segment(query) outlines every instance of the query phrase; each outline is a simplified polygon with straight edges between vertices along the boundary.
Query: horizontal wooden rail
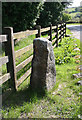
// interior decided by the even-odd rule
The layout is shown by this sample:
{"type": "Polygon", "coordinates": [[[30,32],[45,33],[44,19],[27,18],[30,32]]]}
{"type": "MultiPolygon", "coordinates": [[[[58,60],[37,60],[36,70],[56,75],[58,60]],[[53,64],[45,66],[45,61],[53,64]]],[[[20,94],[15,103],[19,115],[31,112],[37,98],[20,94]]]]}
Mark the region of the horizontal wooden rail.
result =
{"type": "Polygon", "coordinates": [[[65,32],[64,30],[64,34],[67,34],[65,32]]]}
{"type": "Polygon", "coordinates": [[[62,32],[60,31],[62,30],[58,30],[58,33],[62,32]]]}
{"type": "Polygon", "coordinates": [[[61,35],[60,36],[59,34],[58,39],[60,39],[61,35]]]}
{"type": "Polygon", "coordinates": [[[44,32],[51,30],[50,29],[50,27],[46,27],[48,28],[43,28],[41,29],[41,33],[44,32]]]}
{"type": "Polygon", "coordinates": [[[15,57],[21,56],[21,55],[25,53],[31,49],[33,49],[33,44],[30,45],[18,50],[18,51],[15,52],[15,57]]]}
{"type": "Polygon", "coordinates": [[[65,32],[64,35],[65,37],[65,32]]]}
{"type": "Polygon", "coordinates": [[[38,33],[38,30],[29,30],[25,31],[16,33],[13,34],[13,39],[19,39],[24,38],[30,35],[33,35],[38,33]]]}
{"type": "Polygon", "coordinates": [[[5,82],[11,78],[10,75],[10,73],[8,73],[0,77],[0,85],[1,85],[5,82]]]}
{"type": "Polygon", "coordinates": [[[61,38],[63,38],[63,34],[62,33],[61,38]]]}
{"type": "Polygon", "coordinates": [[[16,67],[16,72],[20,71],[21,69],[25,67],[28,63],[32,61],[33,55],[31,56],[18,65],[16,67]]]}
{"type": "Polygon", "coordinates": [[[60,38],[58,41],[58,44],[61,40],[60,38]]]}
{"type": "Polygon", "coordinates": [[[58,24],[58,27],[61,27],[61,24],[58,24]]]}
{"type": "Polygon", "coordinates": [[[5,57],[1,57],[0,60],[0,65],[1,67],[4,63],[5,64],[9,62],[8,56],[3,56],[5,57]]]}
{"type": "Polygon", "coordinates": [[[17,82],[17,87],[29,76],[31,72],[31,67],[28,71],[27,69],[27,72],[20,78],[19,79],[17,82]]]}
{"type": "Polygon", "coordinates": [[[52,30],[57,28],[57,26],[52,26],[52,30]]]}
{"type": "Polygon", "coordinates": [[[63,27],[61,30],[63,31],[63,27]]]}
{"type": "Polygon", "coordinates": [[[65,27],[64,28],[65,30],[65,27]]]}
{"type": "Polygon", "coordinates": [[[61,32],[61,35],[63,35],[63,32],[61,32]]]}
{"type": "Polygon", "coordinates": [[[61,38],[63,38],[63,34],[61,34],[61,38]]]}
{"type": "Polygon", "coordinates": [[[63,23],[60,24],[63,26],[63,23]]]}
{"type": "Polygon", "coordinates": [[[8,41],[7,40],[7,35],[0,35],[0,43],[8,41]]]}

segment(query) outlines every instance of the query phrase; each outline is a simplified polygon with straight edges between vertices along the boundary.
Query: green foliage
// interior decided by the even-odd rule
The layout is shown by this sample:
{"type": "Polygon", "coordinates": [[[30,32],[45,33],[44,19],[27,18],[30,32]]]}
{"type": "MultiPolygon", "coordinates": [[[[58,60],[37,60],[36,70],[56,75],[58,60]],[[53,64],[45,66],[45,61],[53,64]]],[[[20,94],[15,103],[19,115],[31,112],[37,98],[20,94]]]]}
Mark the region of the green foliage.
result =
{"type": "Polygon", "coordinates": [[[67,21],[71,19],[71,16],[69,14],[63,13],[62,16],[62,21],[66,22],[67,21]]]}
{"type": "Polygon", "coordinates": [[[68,3],[56,2],[45,2],[45,4],[42,0],[42,2],[3,2],[2,5],[2,19],[3,19],[2,23],[2,27],[9,27],[9,26],[14,28],[14,32],[27,30],[28,29],[33,29],[36,24],[36,23],[42,26],[43,27],[49,26],[52,22],[53,25],[58,21],[60,20],[60,17],[59,17],[63,9],[64,7],[65,9],[65,4],[66,4],[68,3]]]}
{"type": "Polygon", "coordinates": [[[34,26],[38,16],[39,16],[40,10],[43,3],[41,2],[42,3],[38,2],[6,2],[2,3],[2,19],[3,19],[2,23],[3,27],[5,27],[9,26],[13,27],[15,32],[17,31],[21,31],[25,30],[30,29],[34,26]]]}
{"type": "Polygon", "coordinates": [[[82,7],[75,7],[73,8],[69,8],[65,9],[64,13],[68,14],[72,17],[67,21],[70,22],[78,22],[76,23],[82,22],[82,15],[81,10],[82,12],[82,7]]]}
{"type": "Polygon", "coordinates": [[[65,4],[67,3],[55,2],[45,2],[42,10],[41,11],[40,16],[37,21],[37,24],[41,25],[42,27],[46,27],[50,25],[50,24],[54,25],[58,22],[60,22],[60,16],[62,11],[65,7],[66,5],[65,4]]]}
{"type": "Polygon", "coordinates": [[[61,64],[74,62],[75,60],[73,57],[78,54],[79,56],[80,52],[78,51],[74,51],[75,48],[79,48],[80,46],[80,41],[78,39],[72,38],[64,38],[60,44],[59,42],[59,47],[54,49],[55,59],[56,64],[60,64],[59,65],[61,64]]]}

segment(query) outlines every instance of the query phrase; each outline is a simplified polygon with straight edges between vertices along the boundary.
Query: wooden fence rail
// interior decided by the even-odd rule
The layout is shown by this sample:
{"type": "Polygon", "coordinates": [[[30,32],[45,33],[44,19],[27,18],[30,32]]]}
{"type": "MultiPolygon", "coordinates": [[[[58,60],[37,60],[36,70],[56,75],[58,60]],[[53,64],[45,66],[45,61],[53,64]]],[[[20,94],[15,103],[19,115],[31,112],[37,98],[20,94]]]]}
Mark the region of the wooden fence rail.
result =
{"type": "Polygon", "coordinates": [[[31,68],[28,70],[27,71],[24,75],[17,80],[17,76],[16,73],[18,72],[28,64],[32,61],[33,55],[32,55],[28,58],[16,66],[16,62],[15,61],[16,57],[18,57],[30,50],[33,49],[33,44],[27,46],[23,48],[16,51],[14,51],[14,40],[19,39],[25,38],[26,37],[30,35],[36,35],[36,37],[41,37],[41,34],[45,32],[49,31],[49,33],[47,37],[46,38],[50,40],[51,41],[52,41],[53,48],[56,47],[58,47],[58,43],[61,42],[62,38],[66,35],[66,23],[61,23],[63,24],[59,24],[55,26],[50,25],[50,27],[44,28],[41,29],[41,26],[38,26],[37,30],[29,30],[21,32],[15,33],[13,33],[13,28],[9,27],[5,27],[4,30],[4,34],[6,35],[0,35],[0,43],[4,43],[5,51],[5,56],[0,58],[0,66],[3,66],[1,65],[6,64],[7,66],[7,73],[4,75],[0,77],[0,85],[1,85],[5,82],[10,79],[10,83],[11,83],[14,90],[17,90],[18,86],[29,76],[31,72],[31,68]]]}

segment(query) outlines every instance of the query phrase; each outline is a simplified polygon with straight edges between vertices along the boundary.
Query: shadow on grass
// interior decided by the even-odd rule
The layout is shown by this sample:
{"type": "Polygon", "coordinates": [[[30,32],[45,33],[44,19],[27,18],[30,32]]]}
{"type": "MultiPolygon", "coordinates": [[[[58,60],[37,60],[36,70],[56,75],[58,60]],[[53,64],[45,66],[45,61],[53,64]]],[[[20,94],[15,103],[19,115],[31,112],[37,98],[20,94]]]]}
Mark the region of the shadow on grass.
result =
{"type": "Polygon", "coordinates": [[[5,108],[9,107],[13,106],[12,107],[16,106],[20,106],[23,105],[24,102],[33,103],[34,103],[38,100],[43,98],[46,94],[46,91],[42,90],[41,91],[39,90],[34,90],[30,87],[29,83],[23,90],[20,90],[15,92],[13,91],[11,95],[3,102],[2,106],[3,108],[7,107],[5,108]]]}

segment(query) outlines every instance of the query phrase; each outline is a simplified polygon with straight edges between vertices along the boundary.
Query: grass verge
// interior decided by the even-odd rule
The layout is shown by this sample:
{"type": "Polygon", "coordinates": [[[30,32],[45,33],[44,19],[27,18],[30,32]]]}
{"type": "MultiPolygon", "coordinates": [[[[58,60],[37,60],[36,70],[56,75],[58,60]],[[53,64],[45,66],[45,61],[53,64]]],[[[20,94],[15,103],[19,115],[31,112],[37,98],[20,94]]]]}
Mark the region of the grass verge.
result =
{"type": "MultiPolygon", "coordinates": [[[[80,54],[80,52],[81,51],[77,50],[74,51],[75,48],[79,48],[80,50],[80,41],[77,39],[70,37],[69,37],[67,38],[62,39],[62,42],[60,43],[58,48],[54,48],[54,51],[56,63],[56,84],[53,89],[49,92],[45,92],[47,93],[44,95],[39,94],[36,92],[31,91],[29,87],[30,77],[23,82],[20,86],[17,92],[12,94],[11,95],[3,104],[2,109],[2,117],[5,118],[70,118],[75,119],[79,117],[80,117],[80,98],[79,94],[80,90],[80,85],[77,84],[77,83],[80,79],[81,78],[76,78],[74,79],[72,75],[79,72],[78,69],[77,69],[80,64],[80,63],[75,61],[79,60],[79,58],[76,58],[75,60],[75,56],[80,54]],[[59,55],[59,59],[58,57],[59,55]]],[[[71,31],[67,30],[67,34],[70,34],[70,32],[71,31]]]]}

